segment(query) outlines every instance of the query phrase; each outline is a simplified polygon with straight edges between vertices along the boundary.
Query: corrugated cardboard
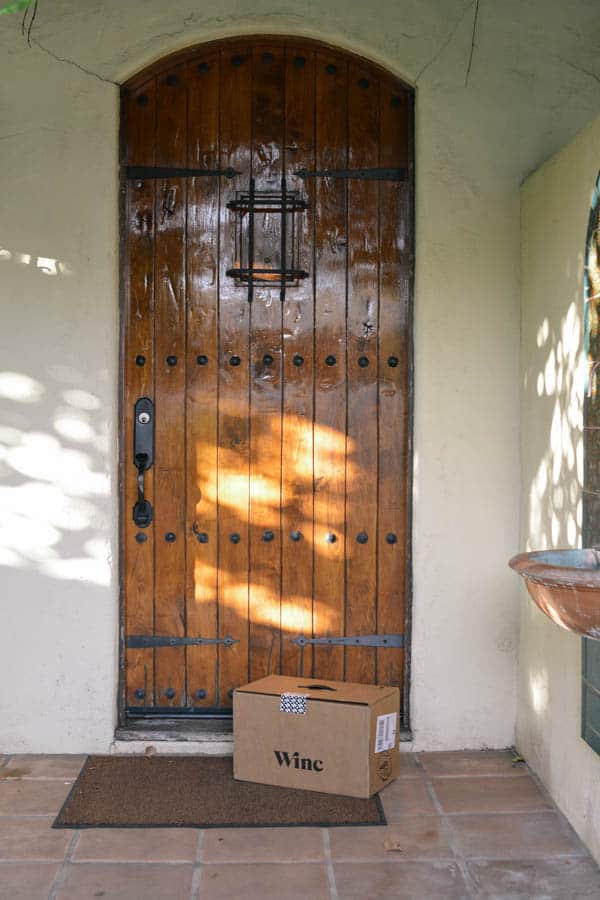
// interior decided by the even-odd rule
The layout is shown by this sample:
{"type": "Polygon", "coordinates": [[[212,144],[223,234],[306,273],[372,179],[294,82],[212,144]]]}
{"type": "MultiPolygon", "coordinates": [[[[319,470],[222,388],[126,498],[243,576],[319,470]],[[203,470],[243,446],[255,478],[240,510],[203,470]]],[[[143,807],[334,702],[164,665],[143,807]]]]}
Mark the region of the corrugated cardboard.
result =
{"type": "Polygon", "coordinates": [[[282,676],[269,676],[235,690],[233,701],[234,741],[234,778],[241,780],[364,798],[377,792],[397,777],[399,766],[399,689],[394,687],[367,685],[282,676]],[[383,729],[387,724],[391,747],[383,750],[376,746],[378,724],[381,741],[383,729]],[[390,725],[394,725],[394,733],[390,736],[390,725]],[[384,721],[383,716],[393,717],[384,721]]]}

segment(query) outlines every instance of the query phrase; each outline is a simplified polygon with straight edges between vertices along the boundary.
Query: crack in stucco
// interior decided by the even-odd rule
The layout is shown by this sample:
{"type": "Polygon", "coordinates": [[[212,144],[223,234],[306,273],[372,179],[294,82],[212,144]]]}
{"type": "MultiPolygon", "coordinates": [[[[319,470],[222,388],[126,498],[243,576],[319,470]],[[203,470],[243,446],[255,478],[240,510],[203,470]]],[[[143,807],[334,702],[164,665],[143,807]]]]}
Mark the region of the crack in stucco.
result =
{"type": "Polygon", "coordinates": [[[32,38],[30,45],[32,44],[57,61],[67,64],[76,68],[82,72],[104,83],[110,84],[119,87],[120,85],[115,81],[99,74],[69,58],[59,56],[43,45],[37,40],[32,38]]]}
{"type": "Polygon", "coordinates": [[[423,75],[439,58],[455,36],[467,13],[475,4],[477,0],[472,0],[463,9],[461,14],[456,22],[439,48],[428,62],[421,69],[415,79],[415,84],[417,84],[423,75]]]}
{"type": "Polygon", "coordinates": [[[596,82],[600,83],[600,76],[594,72],[572,62],[562,57],[558,56],[554,57],[564,64],[577,71],[589,77],[593,78],[596,82]]]}

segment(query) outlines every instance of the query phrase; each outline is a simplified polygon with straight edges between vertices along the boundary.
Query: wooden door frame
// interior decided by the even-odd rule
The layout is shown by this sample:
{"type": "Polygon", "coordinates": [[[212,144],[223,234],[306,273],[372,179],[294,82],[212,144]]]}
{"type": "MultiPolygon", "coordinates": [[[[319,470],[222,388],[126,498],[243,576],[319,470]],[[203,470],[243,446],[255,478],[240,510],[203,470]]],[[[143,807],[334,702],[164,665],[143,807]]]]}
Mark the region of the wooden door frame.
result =
{"type": "Polygon", "coordinates": [[[129,274],[126,239],[126,184],[124,172],[126,158],[125,105],[124,99],[129,92],[150,76],[157,75],[197,54],[230,45],[240,46],[265,41],[300,41],[317,49],[329,50],[377,70],[385,77],[394,79],[411,97],[409,140],[409,206],[412,266],[409,279],[407,304],[408,336],[407,340],[408,354],[407,366],[408,382],[407,464],[405,474],[408,500],[406,522],[407,543],[405,580],[404,677],[400,727],[402,740],[411,740],[410,690],[411,684],[413,579],[412,571],[413,471],[414,414],[414,284],[416,239],[415,232],[415,88],[388,70],[368,58],[342,47],[299,35],[280,35],[267,33],[231,37],[198,43],[162,57],[138,72],[121,85],[119,103],[119,294],[118,450],[119,584],[118,686],[117,693],[117,729],[127,725],[125,671],[125,585],[124,558],[125,525],[131,512],[125,498],[125,449],[124,438],[125,393],[126,286],[129,274]]]}

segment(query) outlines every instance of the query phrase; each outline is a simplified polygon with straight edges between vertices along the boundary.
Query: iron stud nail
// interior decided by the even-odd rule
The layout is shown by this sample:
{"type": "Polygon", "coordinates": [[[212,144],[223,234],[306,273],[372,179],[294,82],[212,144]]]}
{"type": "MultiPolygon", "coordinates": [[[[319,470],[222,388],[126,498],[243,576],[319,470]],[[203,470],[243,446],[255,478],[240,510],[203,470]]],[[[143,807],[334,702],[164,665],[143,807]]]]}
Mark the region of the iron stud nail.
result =
{"type": "Polygon", "coordinates": [[[233,699],[234,690],[233,689],[229,689],[227,693],[227,696],[229,699],[233,699]]]}
{"type": "Polygon", "coordinates": [[[145,356],[140,354],[136,356],[135,361],[137,366],[141,366],[145,365],[146,361],[146,357],[145,356]]]}
{"type": "Polygon", "coordinates": [[[290,533],[290,539],[295,542],[296,542],[300,541],[302,537],[302,533],[298,530],[295,530],[290,533]]]}
{"type": "Polygon", "coordinates": [[[231,58],[231,62],[234,67],[238,67],[242,65],[243,61],[243,57],[239,55],[235,55],[231,58]]]}
{"type": "Polygon", "coordinates": [[[328,355],[325,360],[327,366],[334,366],[336,363],[336,357],[333,355],[328,355]]]}
{"type": "Polygon", "coordinates": [[[393,533],[387,533],[386,536],[386,542],[389,544],[393,544],[397,543],[397,535],[393,533]]]}
{"type": "Polygon", "coordinates": [[[274,60],[274,56],[273,54],[269,52],[265,52],[262,57],[262,59],[263,63],[268,64],[272,63],[274,60]]]}
{"type": "Polygon", "coordinates": [[[145,106],[148,102],[148,98],[146,94],[140,94],[136,99],[137,104],[141,106],[145,106]]]}
{"type": "Polygon", "coordinates": [[[168,355],[166,359],[167,364],[171,367],[175,366],[177,363],[177,357],[174,355],[168,355]]]}
{"type": "Polygon", "coordinates": [[[332,75],[336,74],[337,70],[337,66],[331,63],[330,63],[326,65],[326,72],[331,75],[332,75]]]}
{"type": "Polygon", "coordinates": [[[369,359],[365,356],[361,356],[358,360],[358,365],[362,368],[368,367],[369,363],[369,359]]]}
{"type": "Polygon", "coordinates": [[[166,84],[170,86],[175,86],[179,83],[179,79],[177,75],[173,74],[171,74],[167,76],[166,80],[166,84]]]}
{"type": "Polygon", "coordinates": [[[196,537],[199,543],[204,544],[205,544],[209,542],[209,537],[208,533],[204,532],[198,532],[200,533],[196,533],[196,537]]]}
{"type": "Polygon", "coordinates": [[[203,62],[198,65],[198,71],[203,74],[208,72],[210,68],[209,64],[205,62],[203,62]]]}
{"type": "Polygon", "coordinates": [[[302,68],[306,65],[305,64],[306,61],[304,56],[295,56],[294,60],[294,64],[296,68],[302,68]]]}
{"type": "Polygon", "coordinates": [[[145,690],[141,689],[136,689],[135,692],[135,698],[141,700],[145,698],[145,690]]]}
{"type": "Polygon", "coordinates": [[[391,98],[391,106],[395,108],[397,108],[402,105],[402,100],[401,96],[397,95],[391,98]]]}
{"type": "Polygon", "coordinates": [[[240,365],[241,360],[239,356],[235,355],[232,355],[229,361],[231,366],[235,367],[240,365]]]}
{"type": "Polygon", "coordinates": [[[139,544],[143,543],[147,541],[147,535],[141,532],[139,532],[135,535],[135,539],[139,544]]]}
{"type": "Polygon", "coordinates": [[[302,366],[304,362],[304,358],[299,354],[295,354],[293,358],[293,364],[298,367],[302,366]]]}
{"type": "Polygon", "coordinates": [[[368,541],[368,537],[367,533],[363,531],[358,534],[356,539],[358,543],[362,544],[366,544],[368,541]]]}
{"type": "Polygon", "coordinates": [[[273,540],[275,536],[273,531],[269,530],[265,530],[263,534],[262,539],[264,542],[269,542],[273,540]]]}
{"type": "Polygon", "coordinates": [[[171,532],[167,532],[165,535],[165,541],[169,543],[171,543],[175,542],[176,538],[176,537],[175,533],[171,532]]]}
{"type": "Polygon", "coordinates": [[[206,355],[202,354],[197,356],[197,364],[203,366],[207,364],[208,362],[208,358],[206,355]]]}
{"type": "Polygon", "coordinates": [[[200,689],[196,691],[196,695],[197,699],[202,699],[206,698],[206,690],[202,689],[200,689]]]}
{"type": "Polygon", "coordinates": [[[361,78],[358,82],[359,87],[362,89],[367,89],[369,86],[369,80],[365,78],[361,78]]]}
{"type": "Polygon", "coordinates": [[[233,544],[237,544],[240,542],[241,538],[239,534],[237,533],[232,533],[230,536],[230,540],[233,544]]]}
{"type": "Polygon", "coordinates": [[[174,688],[170,687],[165,690],[165,695],[168,699],[172,699],[176,696],[176,692],[174,688]]]}
{"type": "Polygon", "coordinates": [[[388,366],[393,368],[397,367],[399,361],[397,356],[389,356],[387,362],[388,362],[388,366]]]}
{"type": "Polygon", "coordinates": [[[269,366],[273,364],[274,359],[272,355],[268,354],[265,354],[262,361],[265,366],[269,366]]]}
{"type": "Polygon", "coordinates": [[[333,533],[328,533],[326,537],[326,542],[330,543],[334,543],[338,540],[337,539],[336,535],[333,533]]]}

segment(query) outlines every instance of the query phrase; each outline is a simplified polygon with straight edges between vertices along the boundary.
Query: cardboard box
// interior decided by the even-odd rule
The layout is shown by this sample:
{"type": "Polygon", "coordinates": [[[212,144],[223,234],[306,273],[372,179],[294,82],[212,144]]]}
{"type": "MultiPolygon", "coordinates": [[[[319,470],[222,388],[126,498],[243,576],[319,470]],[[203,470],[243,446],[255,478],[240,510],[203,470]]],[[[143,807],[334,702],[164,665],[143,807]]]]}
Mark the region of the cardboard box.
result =
{"type": "Polygon", "coordinates": [[[377,792],[397,777],[399,766],[399,689],[394,687],[376,686],[283,676],[269,676],[235,690],[233,700],[234,746],[234,778],[241,780],[364,798],[377,792]]]}

